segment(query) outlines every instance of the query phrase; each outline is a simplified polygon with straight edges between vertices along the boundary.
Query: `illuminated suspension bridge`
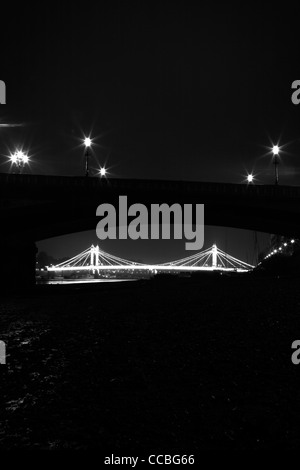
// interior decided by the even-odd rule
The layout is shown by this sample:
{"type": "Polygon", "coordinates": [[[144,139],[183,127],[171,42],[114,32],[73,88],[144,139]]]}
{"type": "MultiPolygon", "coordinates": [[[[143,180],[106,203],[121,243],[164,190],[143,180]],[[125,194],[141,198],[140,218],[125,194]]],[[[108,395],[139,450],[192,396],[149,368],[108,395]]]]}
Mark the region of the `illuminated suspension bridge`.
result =
{"type": "Polygon", "coordinates": [[[107,253],[103,251],[97,246],[92,246],[81,253],[68,260],[56,265],[52,265],[47,267],[48,272],[56,272],[60,273],[73,271],[80,272],[84,271],[96,273],[111,271],[115,272],[126,271],[132,272],[136,271],[161,272],[174,272],[186,271],[190,272],[197,271],[229,271],[246,272],[252,270],[254,266],[237,259],[221,250],[215,245],[203,251],[197,253],[185,258],[161,264],[153,265],[130,261],[107,253]]]}

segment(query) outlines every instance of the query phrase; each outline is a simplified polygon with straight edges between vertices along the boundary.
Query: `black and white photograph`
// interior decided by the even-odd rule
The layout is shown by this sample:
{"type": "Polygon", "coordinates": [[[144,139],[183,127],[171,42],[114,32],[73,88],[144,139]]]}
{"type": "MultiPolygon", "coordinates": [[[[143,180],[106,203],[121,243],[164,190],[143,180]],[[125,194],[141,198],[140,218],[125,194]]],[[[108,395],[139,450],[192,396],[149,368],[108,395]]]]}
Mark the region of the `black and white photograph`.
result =
{"type": "Polygon", "coordinates": [[[58,450],[73,454],[96,452],[98,465],[134,467],[183,465],[187,468],[203,465],[202,451],[300,449],[300,103],[299,10],[284,3],[222,3],[181,1],[141,2],[130,1],[66,2],[54,0],[46,3],[9,3],[1,5],[0,114],[0,451],[58,454],[58,450]]]}

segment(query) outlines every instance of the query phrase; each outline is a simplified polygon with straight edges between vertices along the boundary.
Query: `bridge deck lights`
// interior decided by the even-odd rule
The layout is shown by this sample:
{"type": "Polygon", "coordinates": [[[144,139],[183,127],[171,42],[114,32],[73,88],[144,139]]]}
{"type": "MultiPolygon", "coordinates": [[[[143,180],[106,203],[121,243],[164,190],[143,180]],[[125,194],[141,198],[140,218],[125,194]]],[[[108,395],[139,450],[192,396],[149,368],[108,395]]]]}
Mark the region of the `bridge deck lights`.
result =
{"type": "Polygon", "coordinates": [[[160,272],[177,272],[212,271],[216,269],[222,271],[232,271],[245,272],[253,269],[254,267],[222,251],[215,245],[203,251],[199,251],[193,255],[186,258],[157,265],[146,265],[142,263],[134,262],[120,258],[105,252],[97,246],[92,246],[74,257],[55,266],[47,266],[47,271],[52,272],[74,271],[83,273],[91,270],[106,273],[110,272],[115,273],[122,271],[132,272],[147,272],[151,271],[160,272]]]}

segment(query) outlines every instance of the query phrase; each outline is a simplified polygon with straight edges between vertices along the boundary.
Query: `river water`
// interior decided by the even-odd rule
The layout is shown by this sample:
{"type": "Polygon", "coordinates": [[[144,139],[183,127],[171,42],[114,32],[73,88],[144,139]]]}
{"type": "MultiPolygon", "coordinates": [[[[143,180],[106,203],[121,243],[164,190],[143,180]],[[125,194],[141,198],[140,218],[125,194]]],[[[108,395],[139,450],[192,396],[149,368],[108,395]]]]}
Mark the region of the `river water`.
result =
{"type": "Polygon", "coordinates": [[[185,453],[211,449],[300,448],[299,416],[300,404],[298,395],[300,366],[293,365],[291,343],[300,337],[300,300],[299,279],[259,278],[250,276],[159,279],[137,283],[123,283],[116,280],[94,280],[102,285],[84,283],[80,286],[39,286],[33,291],[21,291],[11,295],[4,293],[0,296],[0,340],[6,344],[6,365],[0,365],[1,398],[0,403],[0,449],[97,449],[100,455],[105,452],[123,455],[130,450],[135,455],[166,454],[183,449],[185,453]]]}
{"type": "Polygon", "coordinates": [[[53,280],[43,281],[37,281],[36,284],[53,284],[59,284],[63,285],[76,284],[80,284],[99,283],[106,283],[117,282],[130,281],[134,281],[137,279],[62,279],[64,280],[56,279],[51,279],[53,280]]]}

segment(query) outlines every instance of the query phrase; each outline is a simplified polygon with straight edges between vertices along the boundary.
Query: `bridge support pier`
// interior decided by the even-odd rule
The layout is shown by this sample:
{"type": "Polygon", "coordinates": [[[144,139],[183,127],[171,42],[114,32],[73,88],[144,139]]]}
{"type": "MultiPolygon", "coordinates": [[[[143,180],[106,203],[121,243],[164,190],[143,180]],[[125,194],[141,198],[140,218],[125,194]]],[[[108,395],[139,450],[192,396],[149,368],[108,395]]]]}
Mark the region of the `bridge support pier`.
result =
{"type": "Polygon", "coordinates": [[[0,261],[0,290],[6,292],[2,289],[12,289],[12,290],[32,287],[35,286],[35,278],[36,258],[37,248],[34,241],[25,240],[19,241],[15,241],[4,239],[0,239],[1,252],[0,261]]]}

